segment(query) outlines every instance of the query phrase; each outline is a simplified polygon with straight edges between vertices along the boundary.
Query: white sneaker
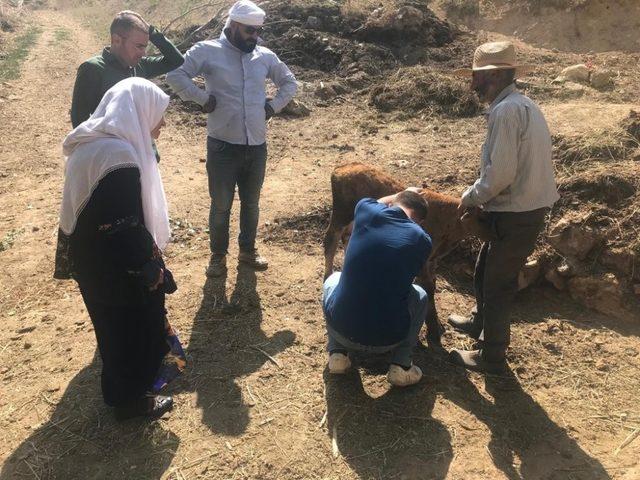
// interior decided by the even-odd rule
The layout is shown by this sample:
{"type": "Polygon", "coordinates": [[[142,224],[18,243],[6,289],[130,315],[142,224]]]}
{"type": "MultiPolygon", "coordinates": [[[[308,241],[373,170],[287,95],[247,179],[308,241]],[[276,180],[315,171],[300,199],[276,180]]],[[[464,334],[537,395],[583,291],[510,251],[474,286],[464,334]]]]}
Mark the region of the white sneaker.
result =
{"type": "Polygon", "coordinates": [[[421,379],[423,375],[422,370],[417,366],[412,364],[410,368],[407,370],[396,364],[391,364],[387,376],[387,381],[394,386],[402,387],[412,385],[418,383],[421,379]]]}
{"type": "Polygon", "coordinates": [[[344,374],[351,366],[351,361],[348,356],[342,353],[337,352],[330,354],[328,364],[329,372],[332,374],[344,374]]]}

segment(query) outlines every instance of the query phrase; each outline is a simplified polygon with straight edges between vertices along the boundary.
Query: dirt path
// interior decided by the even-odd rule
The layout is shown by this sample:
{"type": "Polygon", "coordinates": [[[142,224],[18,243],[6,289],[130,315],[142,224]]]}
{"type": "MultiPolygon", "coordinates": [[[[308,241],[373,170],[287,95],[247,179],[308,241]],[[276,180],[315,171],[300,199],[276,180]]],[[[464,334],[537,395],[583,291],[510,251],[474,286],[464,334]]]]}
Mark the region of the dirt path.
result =
{"type": "MultiPolygon", "coordinates": [[[[640,345],[637,326],[620,326],[542,290],[522,295],[516,307],[511,363],[518,380],[467,375],[447,364],[439,353],[422,349],[416,360],[427,374],[424,383],[405,391],[389,390],[376,366],[343,379],[325,378],[322,315],[318,300],[322,266],[320,245],[312,239],[297,240],[304,232],[286,232],[288,241],[265,242],[262,248],[273,264],[267,272],[257,275],[233,268],[222,282],[205,281],[203,273],[208,256],[206,175],[204,169],[204,130],[179,125],[174,116],[160,140],[161,166],[174,222],[175,244],[166,252],[181,289],[168,300],[171,319],[181,332],[190,360],[189,371],[172,389],[178,406],[169,418],[150,424],[140,422],[116,423],[101,402],[92,328],[74,284],[51,281],[62,173],[60,142],[69,129],[68,112],[76,65],[101,48],[94,35],[60,12],[40,11],[35,18],[43,31],[19,79],[0,89],[9,91],[13,100],[0,104],[0,234],[16,236],[12,248],[1,253],[0,285],[0,479],[33,478],[158,478],[335,479],[339,478],[566,479],[638,478],[640,447],[636,441],[615,457],[612,452],[640,422],[637,398],[640,345]],[[220,309],[225,297],[233,307],[220,309]]],[[[343,160],[374,160],[385,167],[405,158],[419,171],[465,181],[475,173],[475,156],[462,149],[482,138],[482,122],[466,121],[464,136],[459,124],[443,123],[437,131],[423,122],[381,123],[358,105],[348,103],[314,111],[308,120],[274,120],[270,127],[270,158],[262,205],[262,223],[300,214],[327,203],[329,171],[343,160]],[[366,134],[370,122],[377,122],[378,135],[366,134]],[[440,165],[428,167],[433,158],[442,159],[440,165]]],[[[441,281],[437,302],[443,315],[471,306],[469,278],[449,272],[441,281]]],[[[448,332],[447,346],[462,345],[465,339],[448,332]]],[[[571,110],[558,108],[558,124],[566,124],[571,110]]],[[[400,175],[415,180],[415,170],[399,171],[400,175]]]]}

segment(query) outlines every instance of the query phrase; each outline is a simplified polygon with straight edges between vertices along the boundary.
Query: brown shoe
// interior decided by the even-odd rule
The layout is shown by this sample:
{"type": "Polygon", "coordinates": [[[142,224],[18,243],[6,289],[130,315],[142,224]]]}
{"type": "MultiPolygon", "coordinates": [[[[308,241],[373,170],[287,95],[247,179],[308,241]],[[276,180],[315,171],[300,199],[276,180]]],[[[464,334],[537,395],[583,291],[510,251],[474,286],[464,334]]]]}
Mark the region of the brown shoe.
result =
{"type": "Polygon", "coordinates": [[[449,353],[449,361],[454,364],[465,368],[471,370],[479,372],[497,374],[504,373],[507,369],[506,361],[504,360],[495,362],[493,361],[488,361],[483,358],[482,350],[475,350],[469,351],[454,349],[449,353]]]}
{"type": "Polygon", "coordinates": [[[458,331],[466,334],[473,339],[478,340],[482,331],[482,327],[478,328],[474,322],[473,316],[467,317],[455,314],[453,314],[448,317],[448,322],[454,329],[458,331]]]}
{"type": "Polygon", "coordinates": [[[206,276],[211,278],[220,277],[224,275],[227,271],[226,262],[226,255],[212,254],[210,260],[208,267],[206,269],[206,276]]]}
{"type": "Polygon", "coordinates": [[[262,271],[268,269],[268,261],[262,256],[258,255],[257,251],[251,251],[245,252],[241,251],[238,258],[239,262],[252,268],[255,270],[262,271]]]}

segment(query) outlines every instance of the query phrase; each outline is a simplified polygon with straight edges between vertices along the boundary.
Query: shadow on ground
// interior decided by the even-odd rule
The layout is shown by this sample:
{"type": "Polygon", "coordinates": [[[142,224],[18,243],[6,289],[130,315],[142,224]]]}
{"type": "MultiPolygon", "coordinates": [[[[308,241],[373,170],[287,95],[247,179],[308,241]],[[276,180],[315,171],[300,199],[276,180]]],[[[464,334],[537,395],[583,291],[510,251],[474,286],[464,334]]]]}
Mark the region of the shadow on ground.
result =
{"type": "Polygon", "coordinates": [[[257,371],[269,360],[265,354],[273,356],[292,345],[296,335],[288,330],[278,332],[269,338],[262,329],[262,310],[260,297],[256,289],[257,280],[255,270],[239,265],[234,289],[229,299],[226,294],[226,275],[216,278],[208,278],[203,288],[203,300],[194,320],[192,334],[187,354],[191,362],[189,377],[197,396],[197,406],[202,410],[203,422],[214,433],[237,436],[245,432],[249,422],[249,408],[243,401],[241,387],[236,380],[257,371]]]}
{"type": "MultiPolygon", "coordinates": [[[[324,374],[326,391],[328,432],[343,458],[361,478],[446,479],[454,454],[451,435],[447,427],[432,415],[436,397],[442,397],[475,417],[489,429],[491,438],[486,448],[494,464],[509,480],[524,479],[558,480],[570,478],[574,480],[602,480],[610,478],[603,466],[586,452],[559,426],[551,420],[543,408],[523,390],[514,376],[488,376],[484,379],[486,391],[493,401],[483,396],[464,370],[448,364],[442,355],[431,350],[422,349],[416,360],[427,374],[419,385],[403,389],[392,389],[374,399],[365,390],[359,373],[356,369],[344,376],[324,374]]],[[[474,463],[480,469],[478,478],[488,478],[483,459],[460,459],[468,464],[465,469],[472,472],[474,463]]],[[[465,429],[455,429],[458,435],[465,435],[465,429]]],[[[475,449],[484,453],[483,445],[475,449]]],[[[456,443],[464,442],[464,438],[457,438],[456,443]]]]}
{"type": "Polygon", "coordinates": [[[103,405],[100,390],[100,361],[96,353],[91,364],[79,372],[69,384],[48,421],[39,426],[11,455],[4,464],[0,473],[0,480],[15,480],[21,478],[54,479],[96,479],[113,478],[142,479],[160,479],[169,467],[179,444],[178,437],[162,426],[163,421],[149,422],[143,419],[135,419],[124,422],[115,422],[111,409],[103,405]]]}
{"type": "Polygon", "coordinates": [[[339,453],[360,478],[442,479],[446,477],[453,456],[450,434],[445,425],[431,416],[436,394],[433,385],[426,382],[403,390],[393,389],[376,398],[372,398],[365,390],[358,370],[352,370],[346,375],[340,376],[324,373],[328,431],[334,446],[334,455],[339,453]]]}

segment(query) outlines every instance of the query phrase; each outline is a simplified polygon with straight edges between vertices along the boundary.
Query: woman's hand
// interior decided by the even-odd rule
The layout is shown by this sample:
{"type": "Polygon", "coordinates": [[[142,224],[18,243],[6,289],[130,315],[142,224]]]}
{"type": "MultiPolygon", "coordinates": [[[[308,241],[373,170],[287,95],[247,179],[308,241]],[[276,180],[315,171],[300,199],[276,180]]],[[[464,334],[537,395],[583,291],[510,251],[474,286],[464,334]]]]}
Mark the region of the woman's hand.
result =
{"type": "Polygon", "coordinates": [[[155,291],[164,281],[164,270],[160,267],[159,274],[157,281],[153,285],[149,287],[150,291],[155,291]]]}

